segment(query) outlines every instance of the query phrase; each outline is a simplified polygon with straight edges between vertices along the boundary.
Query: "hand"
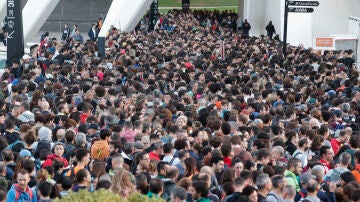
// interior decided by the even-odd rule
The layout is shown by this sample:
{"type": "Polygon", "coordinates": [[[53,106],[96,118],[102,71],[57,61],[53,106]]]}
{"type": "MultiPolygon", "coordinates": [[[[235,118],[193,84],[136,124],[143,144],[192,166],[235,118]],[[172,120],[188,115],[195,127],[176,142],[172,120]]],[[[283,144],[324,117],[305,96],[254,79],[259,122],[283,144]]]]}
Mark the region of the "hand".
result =
{"type": "Polygon", "coordinates": [[[331,182],[329,186],[329,192],[334,192],[335,191],[337,187],[335,182],[331,182]]]}

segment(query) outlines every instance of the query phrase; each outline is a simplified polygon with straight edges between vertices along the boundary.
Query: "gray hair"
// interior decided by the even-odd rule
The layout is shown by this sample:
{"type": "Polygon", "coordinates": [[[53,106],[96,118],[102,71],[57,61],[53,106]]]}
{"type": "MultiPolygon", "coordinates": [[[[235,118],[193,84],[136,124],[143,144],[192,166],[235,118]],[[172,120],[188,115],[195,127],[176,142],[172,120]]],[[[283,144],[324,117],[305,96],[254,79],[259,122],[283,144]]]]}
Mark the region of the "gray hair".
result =
{"type": "Polygon", "coordinates": [[[351,155],[347,152],[343,152],[339,157],[339,162],[343,165],[348,165],[351,161],[351,155]]]}
{"type": "Polygon", "coordinates": [[[236,131],[237,131],[239,127],[237,122],[233,121],[229,121],[229,123],[232,129],[236,131]]]}
{"type": "Polygon", "coordinates": [[[185,189],[185,188],[178,186],[174,187],[171,191],[171,193],[174,197],[175,198],[179,198],[180,200],[185,202],[186,201],[187,193],[185,189]]]}
{"type": "Polygon", "coordinates": [[[81,146],[87,143],[86,139],[86,135],[84,133],[80,132],[76,135],[75,139],[75,143],[77,146],[81,146]]]}
{"type": "Polygon", "coordinates": [[[286,185],[284,189],[284,193],[288,196],[294,196],[292,198],[296,195],[295,188],[291,185],[286,185]]]}
{"type": "Polygon", "coordinates": [[[274,175],[271,179],[272,184],[274,188],[279,188],[281,183],[283,183],[285,179],[286,178],[282,175],[274,175]]]}
{"type": "Polygon", "coordinates": [[[278,145],[274,147],[273,146],[273,151],[274,151],[280,154],[280,156],[284,156],[285,153],[284,148],[278,145]]]}
{"type": "Polygon", "coordinates": [[[268,174],[261,174],[257,176],[256,181],[256,185],[258,188],[259,189],[263,189],[266,185],[269,181],[270,183],[270,179],[268,174]]]}
{"type": "Polygon", "coordinates": [[[163,146],[163,142],[161,141],[156,142],[154,144],[154,148],[157,149],[164,147],[163,146]]]}

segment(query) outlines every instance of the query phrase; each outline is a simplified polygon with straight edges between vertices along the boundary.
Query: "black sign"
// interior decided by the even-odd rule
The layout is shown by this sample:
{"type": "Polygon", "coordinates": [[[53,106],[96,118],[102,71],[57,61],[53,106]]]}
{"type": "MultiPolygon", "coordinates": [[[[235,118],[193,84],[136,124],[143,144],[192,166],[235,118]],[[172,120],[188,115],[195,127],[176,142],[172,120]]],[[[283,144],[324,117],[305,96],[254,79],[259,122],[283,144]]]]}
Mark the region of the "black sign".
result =
{"type": "Polygon", "coordinates": [[[315,7],[319,6],[319,2],[317,1],[289,1],[289,6],[300,6],[311,7],[315,7]]]}
{"type": "Polygon", "coordinates": [[[313,13],[314,11],[314,9],[312,8],[301,8],[295,7],[292,7],[288,8],[289,13],[290,12],[299,13],[313,13]]]}
{"type": "Polygon", "coordinates": [[[182,10],[184,11],[188,11],[190,7],[190,0],[182,0],[182,10]]]}
{"type": "Polygon", "coordinates": [[[23,34],[22,15],[21,0],[7,0],[7,30],[6,30],[8,34],[7,39],[7,64],[10,65],[14,59],[18,60],[23,56],[24,52],[24,39],[23,34]]]}
{"type": "Polygon", "coordinates": [[[149,19],[150,23],[148,24],[150,24],[149,28],[150,32],[152,30],[154,30],[154,28],[158,19],[158,0],[154,0],[150,7],[150,14],[149,19]]]}

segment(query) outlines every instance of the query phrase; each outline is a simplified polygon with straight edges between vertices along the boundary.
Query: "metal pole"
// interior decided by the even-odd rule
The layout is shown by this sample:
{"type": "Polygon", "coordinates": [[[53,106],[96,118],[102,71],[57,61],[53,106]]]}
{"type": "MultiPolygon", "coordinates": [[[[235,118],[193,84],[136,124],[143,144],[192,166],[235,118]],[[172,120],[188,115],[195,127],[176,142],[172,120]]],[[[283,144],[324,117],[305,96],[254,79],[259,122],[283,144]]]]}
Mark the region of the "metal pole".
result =
{"type": "Polygon", "coordinates": [[[287,32],[288,16],[288,12],[289,0],[285,0],[285,5],[284,20],[284,28],[283,43],[283,52],[284,56],[286,56],[287,40],[287,32]]]}

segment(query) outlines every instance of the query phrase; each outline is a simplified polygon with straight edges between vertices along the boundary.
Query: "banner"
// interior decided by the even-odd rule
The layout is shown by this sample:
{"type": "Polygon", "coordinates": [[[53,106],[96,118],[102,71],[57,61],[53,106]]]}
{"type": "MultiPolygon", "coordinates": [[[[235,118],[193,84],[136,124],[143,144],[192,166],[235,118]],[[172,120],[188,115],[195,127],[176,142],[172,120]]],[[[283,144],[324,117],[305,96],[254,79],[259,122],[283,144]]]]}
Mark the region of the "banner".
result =
{"type": "Polygon", "coordinates": [[[158,15],[158,0],[154,0],[150,7],[149,20],[150,21],[149,24],[149,31],[155,30],[154,29],[154,28],[158,19],[157,17],[158,15]]]}
{"type": "Polygon", "coordinates": [[[24,52],[24,39],[23,34],[22,15],[21,0],[7,0],[7,30],[6,30],[8,34],[7,39],[7,64],[10,65],[14,59],[18,60],[23,56],[24,52]]]}
{"type": "Polygon", "coordinates": [[[182,10],[184,11],[188,11],[190,8],[190,0],[182,0],[182,10]]]}

